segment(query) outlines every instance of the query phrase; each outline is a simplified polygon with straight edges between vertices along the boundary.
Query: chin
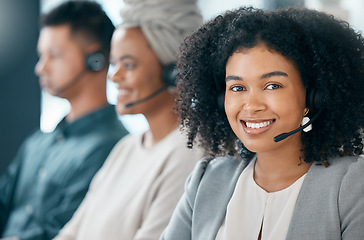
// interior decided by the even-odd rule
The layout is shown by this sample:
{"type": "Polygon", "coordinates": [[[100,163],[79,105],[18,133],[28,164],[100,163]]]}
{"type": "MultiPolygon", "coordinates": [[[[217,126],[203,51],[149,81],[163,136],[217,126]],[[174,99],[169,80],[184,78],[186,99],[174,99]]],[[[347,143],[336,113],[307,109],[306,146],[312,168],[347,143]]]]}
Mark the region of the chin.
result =
{"type": "Polygon", "coordinates": [[[242,142],[247,149],[252,152],[254,152],[256,153],[269,151],[269,150],[274,148],[276,143],[273,141],[273,137],[272,139],[248,139],[250,140],[245,139],[242,142]]]}
{"type": "Polygon", "coordinates": [[[124,105],[118,104],[117,104],[115,108],[117,113],[120,115],[128,114],[126,110],[127,110],[124,105]]]}
{"type": "Polygon", "coordinates": [[[131,115],[138,114],[139,112],[138,113],[134,107],[128,107],[130,108],[125,107],[125,106],[124,102],[123,104],[117,104],[116,108],[116,112],[120,115],[131,115]]]}

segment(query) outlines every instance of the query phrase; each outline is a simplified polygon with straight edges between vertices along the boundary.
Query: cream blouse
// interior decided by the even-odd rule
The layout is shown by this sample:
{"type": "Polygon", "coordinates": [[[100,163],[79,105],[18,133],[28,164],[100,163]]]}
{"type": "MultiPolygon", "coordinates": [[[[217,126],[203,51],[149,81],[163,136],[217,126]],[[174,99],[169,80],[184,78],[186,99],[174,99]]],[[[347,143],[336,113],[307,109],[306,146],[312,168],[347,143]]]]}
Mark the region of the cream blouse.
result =
{"type": "Polygon", "coordinates": [[[232,197],[227,207],[227,212],[224,222],[220,228],[216,238],[218,240],[232,240],[236,239],[253,240],[257,240],[261,229],[262,229],[261,240],[280,240],[286,239],[286,237],[293,212],[305,175],[304,175],[291,185],[283,190],[269,193],[256,184],[253,177],[255,161],[254,159],[246,168],[242,173],[239,178],[232,197]]]}

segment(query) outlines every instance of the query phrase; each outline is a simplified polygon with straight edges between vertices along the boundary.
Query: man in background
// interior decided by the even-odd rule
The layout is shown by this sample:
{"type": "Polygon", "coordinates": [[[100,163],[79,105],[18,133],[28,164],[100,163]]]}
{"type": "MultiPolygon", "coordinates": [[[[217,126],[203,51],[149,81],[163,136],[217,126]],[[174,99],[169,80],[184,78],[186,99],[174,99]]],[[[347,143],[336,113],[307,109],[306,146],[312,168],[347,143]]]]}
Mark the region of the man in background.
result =
{"type": "Polygon", "coordinates": [[[38,44],[38,51],[40,58],[35,68],[35,72],[39,76],[41,88],[52,95],[67,99],[70,103],[71,109],[68,115],[61,121],[52,133],[44,133],[38,130],[26,139],[19,150],[16,157],[6,172],[0,179],[0,237],[16,237],[22,240],[39,239],[52,239],[71,217],[84,197],[93,176],[102,165],[116,142],[126,135],[127,131],[118,119],[114,106],[109,105],[106,96],[106,84],[111,36],[114,30],[113,24],[98,4],[94,2],[82,2],[70,1],[60,5],[41,18],[41,28],[38,44]]]}
{"type": "Polygon", "coordinates": [[[121,11],[122,23],[114,32],[111,42],[110,61],[112,68],[108,76],[115,84],[118,91],[116,109],[119,114],[143,114],[149,124],[149,130],[139,134],[131,134],[120,141],[113,149],[105,163],[92,180],[89,191],[80,206],[71,219],[53,240],[98,240],[102,239],[113,240],[157,240],[168,223],[173,211],[183,192],[185,181],[197,162],[202,156],[202,152],[198,148],[192,149],[187,148],[188,139],[180,129],[179,117],[174,109],[178,92],[176,85],[176,76],[177,72],[174,65],[177,59],[179,46],[187,35],[196,30],[202,23],[202,18],[196,0],[125,0],[125,5],[121,11]]]}

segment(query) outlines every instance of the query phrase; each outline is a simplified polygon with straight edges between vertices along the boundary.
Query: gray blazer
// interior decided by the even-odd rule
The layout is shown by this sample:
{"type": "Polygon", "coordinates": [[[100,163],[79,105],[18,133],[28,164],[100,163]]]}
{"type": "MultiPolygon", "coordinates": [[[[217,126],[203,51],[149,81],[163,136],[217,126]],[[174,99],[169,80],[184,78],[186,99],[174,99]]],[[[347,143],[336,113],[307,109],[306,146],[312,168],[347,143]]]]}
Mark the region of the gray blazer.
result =
{"type": "MultiPolygon", "coordinates": [[[[326,168],[320,165],[312,164],[306,176],[299,195],[297,201],[287,235],[287,239],[302,240],[337,240],[341,239],[352,240],[364,239],[364,158],[356,156],[334,159],[330,160],[330,166],[326,168]]],[[[225,216],[227,205],[232,195],[239,176],[247,164],[246,162],[239,162],[231,158],[216,158],[210,162],[201,159],[185,184],[185,193],[180,200],[169,224],[160,239],[173,240],[209,240],[215,238],[225,216]]]]}

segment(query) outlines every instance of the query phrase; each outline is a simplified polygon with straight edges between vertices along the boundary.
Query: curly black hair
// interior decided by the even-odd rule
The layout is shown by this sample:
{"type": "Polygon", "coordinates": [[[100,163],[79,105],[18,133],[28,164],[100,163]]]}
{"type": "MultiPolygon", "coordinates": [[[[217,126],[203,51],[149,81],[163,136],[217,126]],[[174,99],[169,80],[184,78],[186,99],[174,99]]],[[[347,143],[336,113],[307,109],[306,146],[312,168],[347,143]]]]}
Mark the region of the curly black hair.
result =
{"type": "Polygon", "coordinates": [[[244,7],[225,13],[206,23],[195,32],[186,38],[180,49],[180,54],[177,64],[179,71],[177,78],[180,94],[177,104],[177,108],[180,113],[182,127],[187,133],[189,141],[187,146],[191,147],[195,141],[204,149],[207,158],[212,159],[218,156],[233,155],[249,159],[254,153],[247,150],[233,132],[230,126],[225,113],[219,106],[218,99],[220,87],[222,92],[225,88],[225,71],[227,60],[234,52],[263,44],[272,50],[278,52],[294,63],[299,72],[305,88],[315,88],[321,90],[325,103],[324,111],[320,117],[314,124],[314,130],[302,134],[304,161],[309,162],[318,161],[327,165],[327,159],[337,156],[352,155],[359,155],[363,153],[363,135],[364,113],[363,108],[364,84],[364,41],[362,36],[351,28],[347,22],[338,20],[331,15],[319,11],[300,8],[283,9],[269,12],[249,7],[244,7]]]}

